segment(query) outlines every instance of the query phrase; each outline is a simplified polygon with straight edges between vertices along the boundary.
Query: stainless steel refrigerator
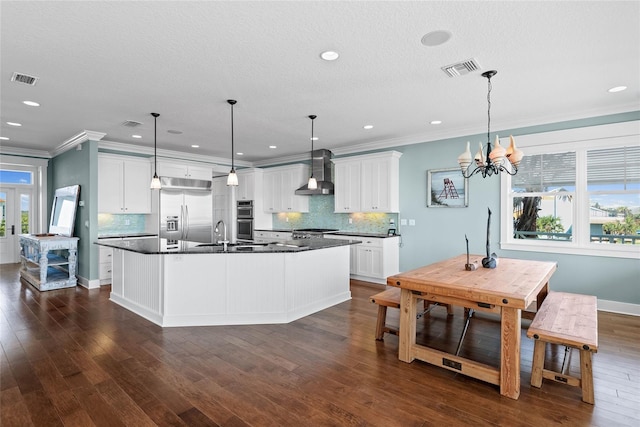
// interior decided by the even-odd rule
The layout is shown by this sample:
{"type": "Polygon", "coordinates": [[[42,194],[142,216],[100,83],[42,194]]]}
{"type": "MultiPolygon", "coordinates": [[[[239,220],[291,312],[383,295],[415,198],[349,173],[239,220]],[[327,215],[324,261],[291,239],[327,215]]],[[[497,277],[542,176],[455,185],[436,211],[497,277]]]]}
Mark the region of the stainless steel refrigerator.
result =
{"type": "Polygon", "coordinates": [[[206,243],[213,243],[213,205],[211,181],[181,178],[161,177],[162,186],[159,196],[160,210],[159,214],[160,224],[160,237],[172,240],[185,240],[206,243]]]}

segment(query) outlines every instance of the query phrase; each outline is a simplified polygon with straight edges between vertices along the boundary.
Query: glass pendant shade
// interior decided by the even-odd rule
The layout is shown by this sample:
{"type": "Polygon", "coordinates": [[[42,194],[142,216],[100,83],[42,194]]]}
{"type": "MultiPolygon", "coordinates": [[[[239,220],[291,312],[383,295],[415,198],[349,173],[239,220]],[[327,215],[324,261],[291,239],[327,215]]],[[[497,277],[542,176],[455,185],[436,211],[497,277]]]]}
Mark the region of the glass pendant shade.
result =
{"type": "Polygon", "coordinates": [[[317,189],[317,181],[312,175],[309,179],[308,184],[308,189],[312,190],[317,189]]]}
{"type": "Polygon", "coordinates": [[[227,186],[238,186],[238,178],[236,173],[234,169],[232,169],[229,174],[227,180],[227,186]]]}
{"type": "Polygon", "coordinates": [[[159,178],[157,174],[157,117],[161,114],[157,113],[150,113],[154,118],[154,175],[151,181],[150,185],[150,189],[157,190],[161,189],[161,183],[159,178]]]}
{"type": "Polygon", "coordinates": [[[151,181],[150,188],[154,190],[158,190],[161,189],[161,183],[159,178],[156,173],[154,175],[151,181]]]}

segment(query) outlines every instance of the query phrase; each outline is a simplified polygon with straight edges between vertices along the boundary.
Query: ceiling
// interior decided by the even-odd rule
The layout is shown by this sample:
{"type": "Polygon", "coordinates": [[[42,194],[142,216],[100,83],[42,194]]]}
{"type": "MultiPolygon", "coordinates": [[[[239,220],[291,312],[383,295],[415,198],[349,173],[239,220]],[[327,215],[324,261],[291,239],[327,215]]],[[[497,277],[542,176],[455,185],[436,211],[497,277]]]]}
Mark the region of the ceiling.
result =
{"type": "Polygon", "coordinates": [[[310,114],[315,114],[315,148],[329,148],[337,154],[487,132],[487,82],[480,73],[494,68],[491,115],[492,131],[639,110],[640,106],[640,1],[403,2],[333,1],[320,2],[126,1],[1,1],[0,6],[1,31],[0,102],[2,151],[52,155],[67,140],[86,130],[107,134],[101,140],[138,146],[140,151],[151,153],[154,133],[152,112],[158,112],[157,148],[183,153],[188,158],[229,159],[231,134],[229,98],[235,100],[235,145],[238,163],[268,164],[276,159],[304,157],[310,148],[310,114]],[[475,57],[481,68],[464,76],[448,77],[440,68],[475,57]],[[436,30],[448,30],[453,37],[442,45],[430,47],[421,44],[422,36],[436,30]],[[35,87],[10,81],[14,71],[38,77],[35,87]],[[341,56],[331,63],[320,59],[320,52],[333,49],[341,56]],[[610,94],[607,89],[624,84],[628,90],[610,94]],[[121,125],[126,119],[143,123],[134,128],[121,125]],[[25,106],[24,100],[37,101],[40,107],[25,106]],[[7,125],[7,121],[21,123],[21,128],[7,125]]]}

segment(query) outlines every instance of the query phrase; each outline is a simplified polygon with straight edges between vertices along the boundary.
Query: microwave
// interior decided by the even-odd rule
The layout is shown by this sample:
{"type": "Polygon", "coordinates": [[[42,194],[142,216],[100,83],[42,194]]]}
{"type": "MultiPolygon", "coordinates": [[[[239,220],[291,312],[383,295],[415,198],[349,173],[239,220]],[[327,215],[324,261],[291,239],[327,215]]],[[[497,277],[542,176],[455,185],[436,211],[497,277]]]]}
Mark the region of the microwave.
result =
{"type": "Polygon", "coordinates": [[[237,204],[237,218],[240,219],[252,219],[253,217],[253,201],[238,201],[237,204]]]}

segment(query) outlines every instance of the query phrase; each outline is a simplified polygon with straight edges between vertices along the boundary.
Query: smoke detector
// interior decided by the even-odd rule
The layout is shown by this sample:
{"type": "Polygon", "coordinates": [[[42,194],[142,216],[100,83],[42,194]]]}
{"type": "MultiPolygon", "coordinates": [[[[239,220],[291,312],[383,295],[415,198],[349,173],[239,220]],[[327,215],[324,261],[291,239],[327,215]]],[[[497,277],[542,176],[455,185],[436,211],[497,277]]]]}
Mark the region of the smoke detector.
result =
{"type": "Polygon", "coordinates": [[[32,86],[36,86],[35,85],[39,79],[39,77],[29,75],[22,73],[14,72],[11,78],[11,81],[14,82],[25,84],[32,86]]]}
{"type": "Polygon", "coordinates": [[[453,64],[442,67],[441,68],[449,77],[453,77],[465,75],[471,72],[481,69],[481,67],[475,58],[470,59],[453,64]]]}
{"type": "Polygon", "coordinates": [[[122,122],[122,126],[129,127],[136,127],[142,125],[142,123],[140,122],[135,121],[131,120],[124,120],[126,121],[122,122]]]}

